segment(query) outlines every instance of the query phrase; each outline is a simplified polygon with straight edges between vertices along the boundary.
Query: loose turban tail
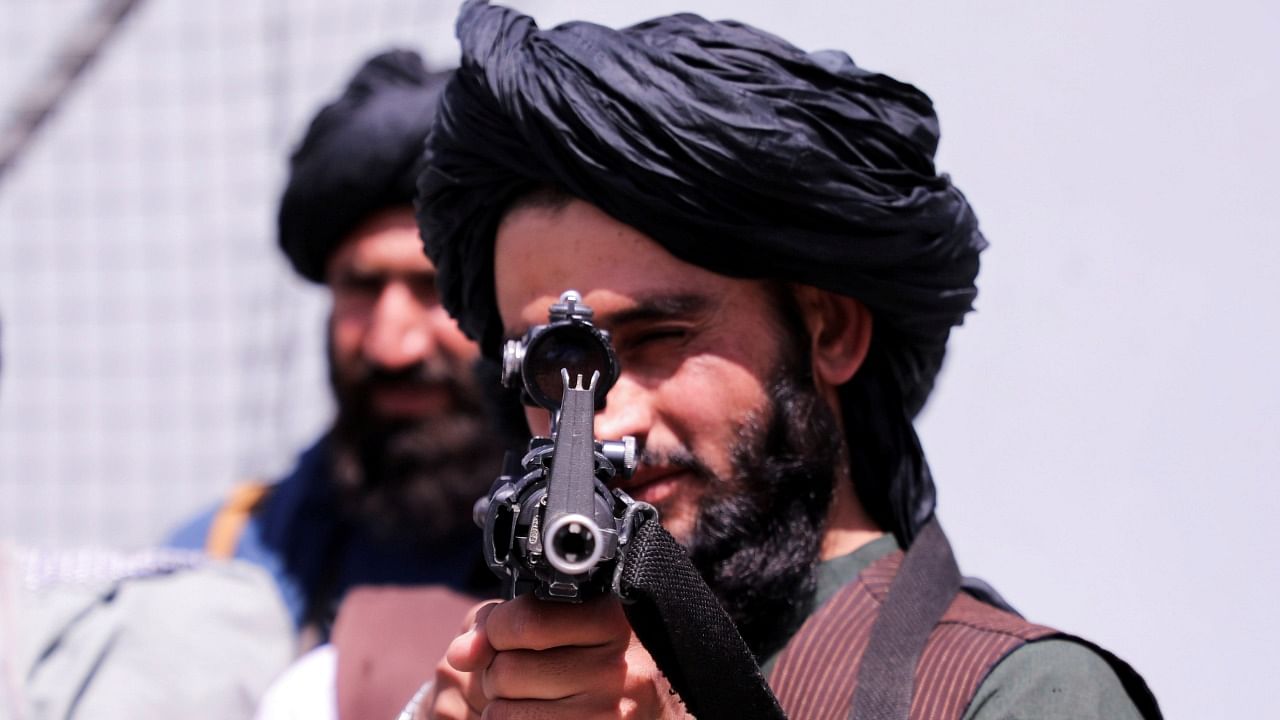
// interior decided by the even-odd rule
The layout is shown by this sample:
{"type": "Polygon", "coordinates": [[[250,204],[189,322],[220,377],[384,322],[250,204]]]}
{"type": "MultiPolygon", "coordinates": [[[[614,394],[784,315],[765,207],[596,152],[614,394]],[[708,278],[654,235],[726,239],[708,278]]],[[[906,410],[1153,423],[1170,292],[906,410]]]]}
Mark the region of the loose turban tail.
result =
{"type": "Polygon", "coordinates": [[[399,205],[408,206],[413,203],[422,147],[450,72],[428,72],[418,53],[396,49],[371,58],[358,70],[340,97],[323,108],[312,121],[290,160],[289,176],[278,215],[279,244],[298,274],[314,282],[323,282],[327,261],[335,249],[362,223],[376,212],[399,205]]]}
{"type": "Polygon", "coordinates": [[[809,53],[748,25],[683,14],[660,18],[617,31],[581,21],[542,31],[529,16],[481,0],[465,2],[457,24],[462,66],[445,91],[419,179],[419,220],[444,304],[490,356],[499,353],[503,330],[496,306],[493,271],[493,241],[501,216],[514,199],[537,188],[552,186],[597,206],[612,217],[647,234],[676,257],[720,274],[801,283],[857,298],[871,310],[875,321],[872,356],[853,381],[840,389],[857,492],[873,518],[906,544],[934,510],[933,483],[910,421],[926,401],[943,359],[949,332],[972,307],[980,252],[986,245],[969,204],[933,162],[940,132],[930,99],[912,86],[856,66],[846,54],[832,51],[809,53]]]}

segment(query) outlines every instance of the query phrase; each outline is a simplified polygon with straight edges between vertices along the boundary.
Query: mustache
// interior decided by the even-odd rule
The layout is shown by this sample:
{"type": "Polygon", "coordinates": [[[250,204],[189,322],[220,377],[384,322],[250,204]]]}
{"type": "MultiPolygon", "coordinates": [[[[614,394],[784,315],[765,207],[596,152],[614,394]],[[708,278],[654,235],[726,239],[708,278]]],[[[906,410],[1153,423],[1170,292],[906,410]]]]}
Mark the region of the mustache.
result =
{"type": "Polygon", "coordinates": [[[693,452],[682,446],[662,449],[642,448],[637,452],[637,468],[648,466],[659,467],[668,467],[691,472],[700,477],[706,479],[714,479],[714,474],[706,463],[693,452]]]}
{"type": "Polygon", "coordinates": [[[331,359],[329,371],[330,384],[338,404],[338,423],[344,424],[366,425],[369,429],[383,427],[384,420],[374,407],[374,398],[381,392],[399,393],[438,392],[448,397],[450,407],[447,414],[459,418],[472,415],[479,416],[484,413],[484,400],[469,369],[456,367],[446,362],[428,359],[402,368],[390,368],[365,362],[353,363],[342,371],[331,359]]]}
{"type": "Polygon", "coordinates": [[[402,368],[393,369],[368,364],[360,365],[349,379],[351,385],[365,390],[379,388],[406,388],[455,387],[460,384],[454,373],[448,368],[436,363],[422,362],[402,368]]]}

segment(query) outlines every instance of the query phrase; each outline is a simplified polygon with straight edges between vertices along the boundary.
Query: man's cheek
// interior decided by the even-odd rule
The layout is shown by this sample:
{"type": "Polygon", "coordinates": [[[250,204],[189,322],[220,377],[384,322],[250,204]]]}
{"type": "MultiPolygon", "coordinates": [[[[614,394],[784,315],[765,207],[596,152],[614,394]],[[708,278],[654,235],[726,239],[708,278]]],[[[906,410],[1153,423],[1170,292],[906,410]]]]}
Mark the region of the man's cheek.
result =
{"type": "Polygon", "coordinates": [[[526,420],[531,433],[536,436],[548,436],[550,432],[550,416],[549,412],[541,408],[526,407],[525,412],[526,420]]]}
{"type": "Polygon", "coordinates": [[[479,356],[479,347],[469,339],[455,326],[437,335],[438,342],[444,354],[453,360],[454,364],[467,366],[479,356]]]}
{"type": "Polygon", "coordinates": [[[341,364],[349,364],[353,358],[359,355],[362,338],[362,327],[358,324],[336,316],[331,320],[330,331],[330,345],[332,354],[341,364]]]}
{"type": "Polygon", "coordinates": [[[692,540],[697,523],[697,517],[698,507],[696,502],[686,503],[678,499],[667,502],[659,503],[657,509],[664,528],[674,537],[679,544],[688,547],[692,540]]]}

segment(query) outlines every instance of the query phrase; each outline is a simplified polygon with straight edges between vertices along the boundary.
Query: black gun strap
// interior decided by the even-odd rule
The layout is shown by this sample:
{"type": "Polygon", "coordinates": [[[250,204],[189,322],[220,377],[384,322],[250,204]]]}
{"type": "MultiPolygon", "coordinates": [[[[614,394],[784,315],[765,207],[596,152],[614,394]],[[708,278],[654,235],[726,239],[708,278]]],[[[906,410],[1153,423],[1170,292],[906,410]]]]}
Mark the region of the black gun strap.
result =
{"type": "MultiPolygon", "coordinates": [[[[786,718],[756,662],[732,622],[686,556],[685,551],[656,520],[647,520],[637,529],[622,567],[619,587],[631,604],[623,606],[634,631],[681,697],[690,713],[700,720],[774,720],[786,718]]],[[[905,720],[909,717],[916,666],[929,636],[960,588],[961,577],[948,541],[935,517],[923,527],[906,554],[873,627],[860,669],[851,717],[855,720],[905,720]]]]}
{"type": "MultiPolygon", "coordinates": [[[[739,633],[688,559],[684,550],[656,520],[646,520],[636,531],[621,572],[619,587],[631,604],[623,605],[633,629],[685,703],[687,710],[700,720],[785,720],[785,716],[739,633]]],[[[851,720],[908,720],[914,691],[915,670],[930,635],[961,588],[962,580],[950,545],[935,516],[921,529],[904,558],[875,621],[859,668],[851,720]]],[[[1144,717],[1159,720],[1162,716],[1153,696],[1140,676],[1114,655],[1086,641],[1071,638],[1095,650],[1112,665],[1144,717]]]]}
{"type": "Polygon", "coordinates": [[[648,519],[634,533],[622,567],[618,587],[629,604],[623,605],[629,621],[641,641],[684,702],[686,709],[699,720],[786,720],[755,659],[732,622],[692,564],[685,551],[656,519],[648,519]]]}
{"type": "Polygon", "coordinates": [[[891,584],[885,601],[872,625],[868,642],[858,674],[857,687],[850,716],[852,720],[907,720],[910,713],[916,666],[932,631],[954,599],[961,586],[961,577],[949,543],[935,516],[922,528],[905,555],[901,566],[891,584]]]}

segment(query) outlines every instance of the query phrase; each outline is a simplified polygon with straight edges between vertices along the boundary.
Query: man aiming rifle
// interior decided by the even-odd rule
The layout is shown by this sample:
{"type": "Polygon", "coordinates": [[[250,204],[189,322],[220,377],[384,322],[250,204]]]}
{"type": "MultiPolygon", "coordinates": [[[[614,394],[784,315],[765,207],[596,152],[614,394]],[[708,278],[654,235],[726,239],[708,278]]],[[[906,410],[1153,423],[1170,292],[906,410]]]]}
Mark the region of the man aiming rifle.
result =
{"type": "MultiPolygon", "coordinates": [[[[807,53],[751,27],[678,14],[617,31],[579,22],[544,31],[518,12],[470,0],[458,20],[463,65],[445,92],[419,184],[419,221],[445,306],[489,356],[547,319],[547,309],[572,287],[610,337],[622,368],[593,424],[598,438],[634,437],[639,451],[636,471],[610,480],[613,487],[654,506],[734,625],[787,717],[1040,718],[1158,718],[1156,702],[1132,668],[1087,641],[1024,621],[989,592],[962,580],[934,512],[934,484],[912,422],[932,389],[951,330],[971,308],[983,239],[966,198],[932,164],[939,131],[929,98],[914,87],[855,66],[844,53],[807,53]]],[[[682,694],[705,688],[676,680],[701,671],[714,683],[717,668],[656,655],[611,593],[577,604],[544,602],[529,594],[481,608],[441,663],[419,715],[436,718],[705,717],[682,694]]],[[[535,435],[548,435],[551,417],[536,406],[526,413],[535,435]]],[[[672,634],[698,636],[696,623],[672,634]]],[[[748,703],[738,717],[760,716],[748,703]]]]}

